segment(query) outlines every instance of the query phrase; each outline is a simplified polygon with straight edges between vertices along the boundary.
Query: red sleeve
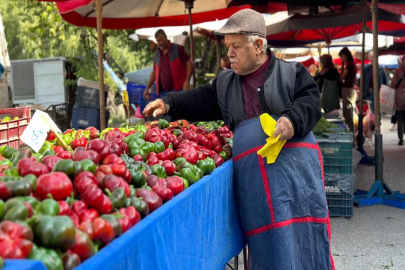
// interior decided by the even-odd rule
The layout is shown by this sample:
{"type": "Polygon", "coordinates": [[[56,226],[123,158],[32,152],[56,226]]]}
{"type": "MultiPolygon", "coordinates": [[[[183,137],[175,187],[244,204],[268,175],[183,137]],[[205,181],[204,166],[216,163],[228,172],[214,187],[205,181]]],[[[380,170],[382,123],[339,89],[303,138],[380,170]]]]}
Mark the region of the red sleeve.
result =
{"type": "Polygon", "coordinates": [[[186,52],[183,46],[179,46],[179,55],[180,61],[184,64],[188,62],[190,58],[188,54],[186,52]]]}

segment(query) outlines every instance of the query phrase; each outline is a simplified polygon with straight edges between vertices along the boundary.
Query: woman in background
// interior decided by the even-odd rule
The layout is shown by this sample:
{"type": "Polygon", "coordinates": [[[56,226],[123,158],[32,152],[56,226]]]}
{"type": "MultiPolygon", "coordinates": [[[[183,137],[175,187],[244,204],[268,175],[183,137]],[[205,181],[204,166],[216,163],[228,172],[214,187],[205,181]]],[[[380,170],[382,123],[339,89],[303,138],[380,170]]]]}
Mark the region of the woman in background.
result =
{"type": "Polygon", "coordinates": [[[395,105],[398,129],[398,135],[399,141],[398,145],[404,145],[403,141],[405,122],[405,57],[403,57],[399,68],[395,72],[390,87],[395,89],[395,105]]]}
{"type": "Polygon", "coordinates": [[[320,57],[320,64],[321,70],[315,78],[315,80],[318,84],[320,90],[322,94],[321,105],[322,109],[327,113],[336,110],[340,109],[340,104],[339,99],[340,101],[339,90],[339,81],[340,79],[339,74],[333,63],[331,55],[325,54],[320,57]]]}

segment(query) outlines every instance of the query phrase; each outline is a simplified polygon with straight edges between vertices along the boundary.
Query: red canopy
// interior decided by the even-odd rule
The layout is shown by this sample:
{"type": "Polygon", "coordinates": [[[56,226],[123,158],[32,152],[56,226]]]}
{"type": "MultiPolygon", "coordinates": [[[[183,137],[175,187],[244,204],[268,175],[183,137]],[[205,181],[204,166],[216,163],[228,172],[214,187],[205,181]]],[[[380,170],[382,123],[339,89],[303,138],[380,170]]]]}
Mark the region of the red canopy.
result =
{"type": "MultiPolygon", "coordinates": [[[[189,24],[189,19],[186,11],[184,2],[176,0],[166,0],[168,1],[156,0],[145,1],[139,0],[117,0],[113,1],[109,0],[102,0],[103,9],[102,14],[104,29],[130,29],[165,26],[180,26],[189,24]]],[[[93,0],[67,0],[69,1],[57,3],[61,16],[68,22],[80,27],[96,27],[96,14],[92,5],[93,0]]],[[[233,14],[241,9],[250,8],[249,5],[238,7],[233,7],[227,8],[227,0],[195,0],[192,12],[192,19],[193,23],[199,23],[228,18],[233,14]]]]}

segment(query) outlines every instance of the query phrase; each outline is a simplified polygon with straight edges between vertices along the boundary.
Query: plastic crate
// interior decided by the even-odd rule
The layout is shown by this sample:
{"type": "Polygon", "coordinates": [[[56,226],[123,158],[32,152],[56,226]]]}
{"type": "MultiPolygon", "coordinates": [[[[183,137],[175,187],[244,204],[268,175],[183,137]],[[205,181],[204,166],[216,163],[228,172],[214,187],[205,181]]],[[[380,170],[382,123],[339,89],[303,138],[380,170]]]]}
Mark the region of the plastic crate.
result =
{"type": "Polygon", "coordinates": [[[145,85],[141,85],[131,82],[130,81],[127,85],[127,89],[129,101],[132,104],[139,104],[139,101],[141,97],[143,100],[143,95],[146,87],[145,85]]]}
{"type": "Polygon", "coordinates": [[[324,173],[337,174],[351,174],[353,170],[352,158],[353,138],[352,133],[342,134],[334,134],[326,134],[327,138],[320,137],[316,136],[322,153],[324,168],[324,173]]]}
{"type": "MultiPolygon", "coordinates": [[[[100,129],[100,111],[96,109],[94,109],[84,108],[77,105],[75,105],[73,109],[72,120],[72,128],[76,129],[84,129],[88,127],[92,126],[98,129],[100,129]]],[[[108,121],[109,113],[107,109],[106,112],[106,127],[108,121]]]]}
{"type": "MultiPolygon", "coordinates": [[[[78,105],[83,108],[98,109],[100,108],[99,99],[99,90],[97,89],[87,87],[83,86],[79,86],[77,87],[76,98],[76,105],[78,105]]],[[[107,98],[108,92],[105,92],[105,99],[107,98]]]]}
{"type": "Polygon", "coordinates": [[[0,109],[0,115],[1,119],[8,116],[12,119],[18,116],[19,120],[13,120],[6,122],[0,122],[0,146],[7,145],[13,148],[18,149],[20,144],[22,144],[20,137],[26,128],[31,118],[31,111],[30,107],[21,107],[19,108],[14,108],[0,109]]]}
{"type": "Polygon", "coordinates": [[[51,118],[59,128],[63,131],[70,128],[71,114],[68,103],[63,103],[65,104],[52,105],[48,107],[45,111],[51,118]]]}
{"type": "Polygon", "coordinates": [[[326,192],[326,196],[328,205],[329,213],[330,217],[344,217],[349,218],[353,216],[353,198],[354,198],[353,194],[343,193],[332,193],[326,192]]]}

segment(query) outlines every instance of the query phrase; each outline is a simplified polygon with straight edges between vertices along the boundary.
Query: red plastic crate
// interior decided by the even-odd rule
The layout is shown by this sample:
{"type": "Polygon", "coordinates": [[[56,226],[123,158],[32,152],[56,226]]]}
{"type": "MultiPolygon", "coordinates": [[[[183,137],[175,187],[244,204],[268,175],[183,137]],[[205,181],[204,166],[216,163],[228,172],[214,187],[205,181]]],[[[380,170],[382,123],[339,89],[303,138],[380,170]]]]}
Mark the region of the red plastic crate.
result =
{"type": "Polygon", "coordinates": [[[0,115],[1,119],[8,116],[12,119],[18,116],[19,120],[13,120],[6,122],[0,122],[0,147],[7,144],[10,147],[17,149],[22,142],[20,139],[20,137],[24,131],[28,124],[31,118],[31,107],[21,107],[19,108],[14,108],[0,109],[0,115]]]}

